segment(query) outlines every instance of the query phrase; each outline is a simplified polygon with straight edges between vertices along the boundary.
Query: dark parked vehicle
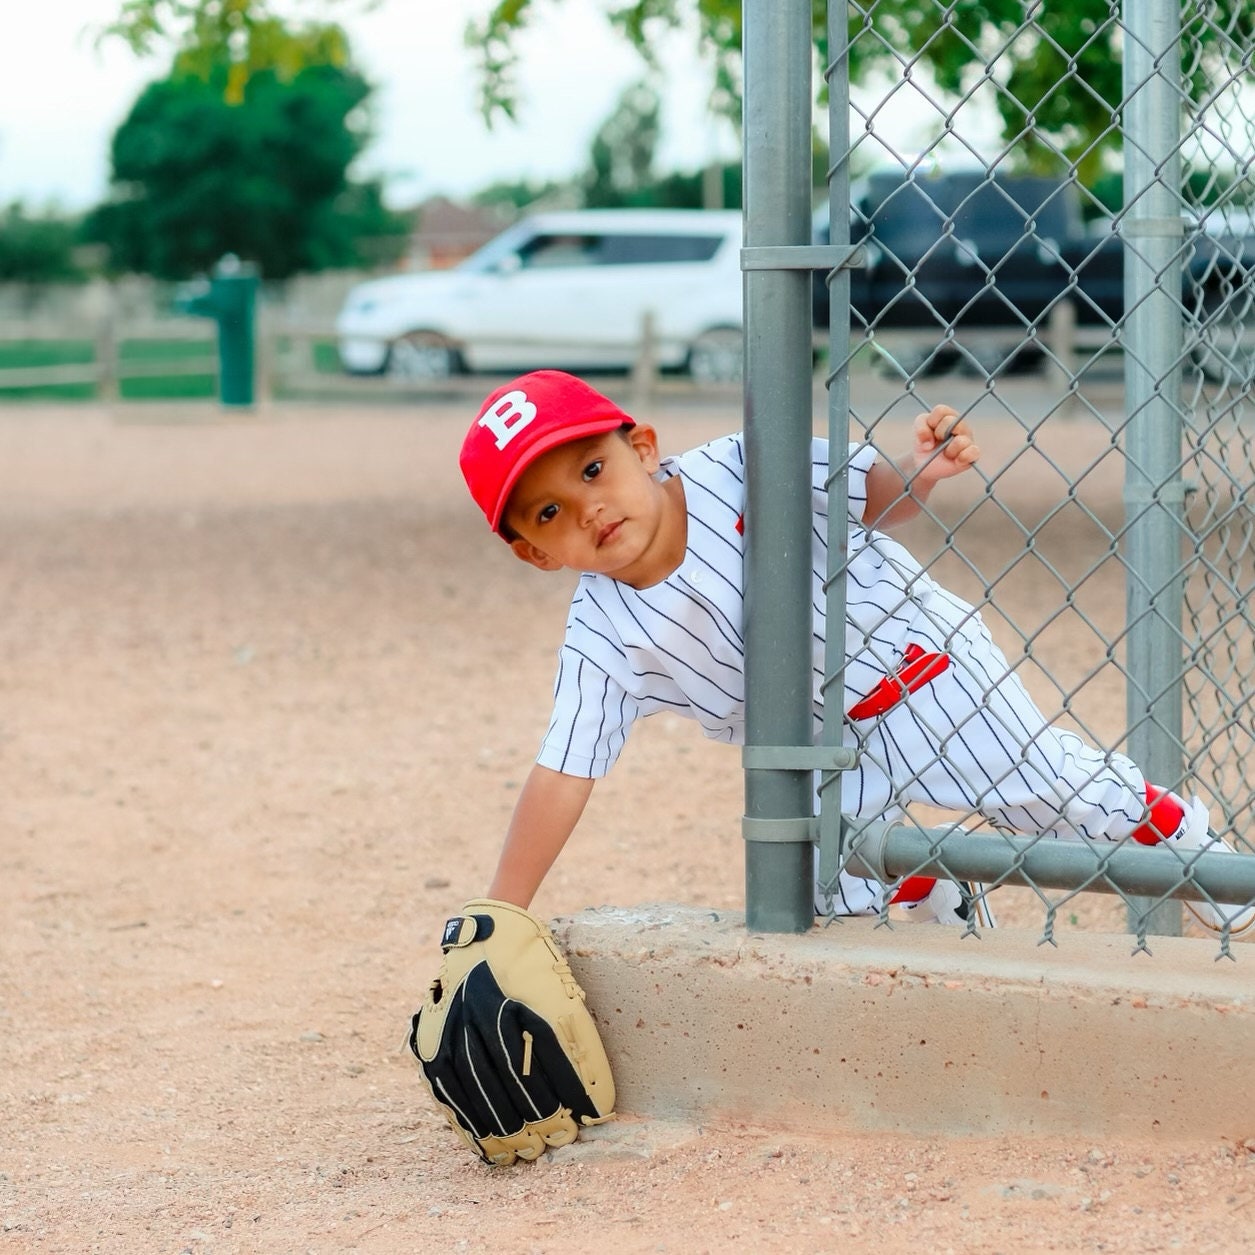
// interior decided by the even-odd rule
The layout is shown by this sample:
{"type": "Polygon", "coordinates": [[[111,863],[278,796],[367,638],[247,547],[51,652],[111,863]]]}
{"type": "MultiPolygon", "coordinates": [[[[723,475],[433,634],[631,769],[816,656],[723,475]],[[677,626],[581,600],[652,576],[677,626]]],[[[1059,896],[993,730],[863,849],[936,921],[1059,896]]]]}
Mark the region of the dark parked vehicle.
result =
{"type": "MultiPolygon", "coordinates": [[[[1008,176],[977,171],[913,178],[901,173],[875,174],[854,188],[850,242],[865,246],[865,265],[851,270],[853,328],[936,330],[939,339],[951,328],[961,343],[965,332],[1000,331],[1003,344],[1011,348],[1032,325],[1044,327],[1058,303],[1069,300],[1080,327],[1110,327],[1124,316],[1124,241],[1108,228],[1098,235],[1083,223],[1077,187],[1048,178],[1008,176]]],[[[1248,326],[1255,335],[1255,296],[1251,272],[1255,267],[1255,237],[1248,212],[1232,210],[1185,222],[1183,308],[1199,329],[1197,350],[1217,375],[1243,371],[1249,379],[1253,355],[1248,347],[1239,352],[1248,326]]],[[[828,291],[823,273],[815,275],[814,316],[816,326],[828,326],[828,291]]],[[[816,240],[827,241],[827,221],[817,227],[816,240]]]]}

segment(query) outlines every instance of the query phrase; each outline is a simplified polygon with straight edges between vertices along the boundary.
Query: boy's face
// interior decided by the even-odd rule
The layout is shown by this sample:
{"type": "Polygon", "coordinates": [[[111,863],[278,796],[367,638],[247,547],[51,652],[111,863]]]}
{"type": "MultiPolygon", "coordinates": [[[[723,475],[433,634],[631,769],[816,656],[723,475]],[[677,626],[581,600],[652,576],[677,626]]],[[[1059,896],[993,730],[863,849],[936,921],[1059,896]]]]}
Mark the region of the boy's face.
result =
{"type": "Polygon", "coordinates": [[[542,455],[520,477],[510,497],[503,520],[515,537],[510,546],[518,557],[546,571],[565,568],[601,573],[640,587],[666,577],[670,569],[660,571],[674,547],[674,495],[651,477],[660,467],[656,433],[649,425],[637,425],[625,431],[613,431],[559,446],[542,455]]]}

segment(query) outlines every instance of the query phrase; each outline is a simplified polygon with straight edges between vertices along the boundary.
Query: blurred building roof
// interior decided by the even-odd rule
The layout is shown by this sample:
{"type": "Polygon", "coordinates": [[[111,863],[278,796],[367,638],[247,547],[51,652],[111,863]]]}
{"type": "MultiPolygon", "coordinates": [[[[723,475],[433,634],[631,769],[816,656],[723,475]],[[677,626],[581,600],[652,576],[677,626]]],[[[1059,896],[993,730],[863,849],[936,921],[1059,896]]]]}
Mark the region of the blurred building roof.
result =
{"type": "Polygon", "coordinates": [[[444,197],[433,197],[416,208],[416,227],[411,241],[410,264],[416,268],[439,269],[454,265],[499,233],[511,221],[502,211],[456,202],[444,197]]]}

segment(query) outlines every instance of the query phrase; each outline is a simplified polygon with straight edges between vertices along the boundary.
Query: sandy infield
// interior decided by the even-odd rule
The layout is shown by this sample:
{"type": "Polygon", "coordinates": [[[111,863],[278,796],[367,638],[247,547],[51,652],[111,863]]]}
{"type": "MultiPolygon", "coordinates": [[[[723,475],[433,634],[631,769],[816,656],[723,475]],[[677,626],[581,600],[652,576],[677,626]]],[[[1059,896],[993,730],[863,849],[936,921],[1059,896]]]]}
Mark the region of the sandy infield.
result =
{"type": "MultiPolygon", "coordinates": [[[[442,921],[486,885],[513,801],[542,729],[570,580],[537,575],[489,537],[455,470],[467,404],[291,409],[228,419],[211,410],[0,408],[0,937],[0,1250],[44,1252],[415,1252],[452,1251],[795,1252],[1242,1251],[1255,1243],[1255,1159],[1244,1144],[824,1137],[730,1125],[701,1128],[625,1118],[532,1165],[497,1171],[473,1161],[448,1132],[401,1041],[436,966],[442,921]]],[[[739,756],[662,717],[641,727],[534,905],[546,918],[600,903],[673,902],[743,907],[739,756]]],[[[1004,506],[986,502],[961,529],[966,563],[947,557],[942,574],[969,597],[1012,560],[1016,519],[1040,517],[1059,496],[1059,477],[1018,456],[1022,438],[992,407],[980,436],[1004,506]]],[[[1034,645],[1051,664],[1029,676],[1045,702],[1097,671],[1077,712],[1095,734],[1117,734],[1124,701],[1093,628],[1118,625],[1124,606],[1118,576],[1099,573],[1077,615],[1063,616],[1034,645]]],[[[1099,461],[1086,491],[1099,515],[1119,512],[1119,468],[1101,463],[1105,432],[1079,419],[1059,433],[1055,455],[1099,461]]],[[[1002,586],[1015,623],[1040,625],[1060,603],[1059,589],[1036,561],[1012,565],[1002,586]]],[[[734,409],[669,405],[656,414],[668,452],[739,426],[734,409]]],[[[1097,531],[1078,510],[1042,535],[1060,572],[1084,569],[1097,531]]],[[[984,491],[975,477],[912,534],[925,549],[984,491]]],[[[1120,925],[1113,903],[1095,895],[1067,905],[1059,927],[1120,925]]],[[[1039,929],[1040,918],[1008,889],[1003,917],[1039,929]]],[[[1003,645],[1021,644],[995,617],[1003,645]]]]}

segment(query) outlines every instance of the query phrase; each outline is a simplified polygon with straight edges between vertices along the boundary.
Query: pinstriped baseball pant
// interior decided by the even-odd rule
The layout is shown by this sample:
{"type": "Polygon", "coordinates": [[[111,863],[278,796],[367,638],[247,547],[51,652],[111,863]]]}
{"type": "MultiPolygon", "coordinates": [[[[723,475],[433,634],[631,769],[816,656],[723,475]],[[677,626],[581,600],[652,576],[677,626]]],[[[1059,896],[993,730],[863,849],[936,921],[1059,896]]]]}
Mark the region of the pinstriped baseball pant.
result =
{"type": "MultiPolygon", "coordinates": [[[[846,723],[844,744],[859,751],[859,763],[841,776],[842,811],[851,817],[897,819],[912,802],[957,812],[960,818],[982,817],[996,827],[1023,834],[1098,841],[1120,841],[1144,819],[1145,778],[1125,755],[1095,749],[1074,733],[1050,726],[978,617],[972,614],[958,631],[924,621],[914,636],[923,647],[951,654],[951,667],[878,718],[846,723]]],[[[816,905],[820,913],[858,914],[879,910],[883,886],[844,873],[831,895],[818,886],[816,905]]]]}

